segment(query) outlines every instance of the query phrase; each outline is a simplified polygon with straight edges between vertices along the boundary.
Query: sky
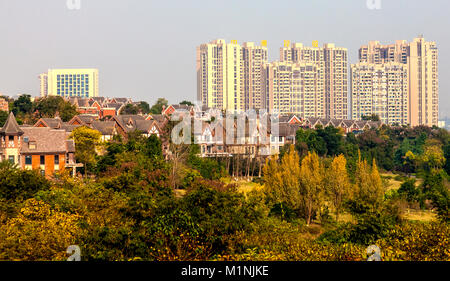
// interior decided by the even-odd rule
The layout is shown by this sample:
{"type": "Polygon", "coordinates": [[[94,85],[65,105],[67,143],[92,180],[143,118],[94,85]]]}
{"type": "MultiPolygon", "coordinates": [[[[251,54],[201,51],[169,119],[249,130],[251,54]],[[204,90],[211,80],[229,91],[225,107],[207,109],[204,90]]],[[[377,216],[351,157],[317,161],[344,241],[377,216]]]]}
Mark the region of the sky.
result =
{"type": "Polygon", "coordinates": [[[309,45],[316,39],[320,43],[334,43],[338,46],[348,48],[350,63],[357,63],[358,48],[371,40],[379,40],[383,45],[399,40],[411,40],[421,34],[429,41],[436,41],[439,49],[440,116],[450,116],[450,56],[450,37],[447,32],[450,27],[450,0],[381,0],[381,9],[368,9],[367,0],[134,0],[80,0],[80,9],[68,9],[67,0],[0,0],[0,93],[11,96],[24,93],[39,96],[39,82],[38,75],[52,68],[99,68],[100,95],[110,97],[129,97],[153,104],[160,96],[168,99],[170,103],[196,99],[196,46],[217,39],[236,40],[240,43],[268,40],[269,61],[279,60],[279,50],[285,39],[309,45]]]}

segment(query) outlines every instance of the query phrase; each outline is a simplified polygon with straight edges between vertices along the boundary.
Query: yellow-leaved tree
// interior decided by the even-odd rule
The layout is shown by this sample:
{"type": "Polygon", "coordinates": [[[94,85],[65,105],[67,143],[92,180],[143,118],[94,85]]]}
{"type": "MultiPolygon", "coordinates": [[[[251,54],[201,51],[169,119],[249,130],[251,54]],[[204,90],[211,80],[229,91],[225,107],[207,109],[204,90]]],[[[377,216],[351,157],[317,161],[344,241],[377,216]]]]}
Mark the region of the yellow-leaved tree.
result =
{"type": "Polygon", "coordinates": [[[21,261],[61,261],[66,260],[68,256],[66,252],[67,248],[75,243],[79,230],[77,223],[79,216],[74,214],[69,214],[54,210],[46,203],[32,199],[28,199],[18,215],[18,216],[9,220],[5,224],[0,227],[0,260],[21,261]]]}
{"type": "Polygon", "coordinates": [[[361,202],[373,207],[377,206],[383,201],[384,197],[385,191],[378,169],[375,158],[371,168],[366,159],[362,160],[360,156],[359,157],[356,168],[355,177],[356,199],[361,202]]]}
{"type": "Polygon", "coordinates": [[[334,158],[328,171],[327,170],[326,178],[327,196],[335,209],[336,221],[338,221],[340,213],[343,207],[345,200],[351,198],[351,185],[349,179],[348,172],[346,167],[347,161],[344,155],[342,154],[334,158]]]}
{"type": "Polygon", "coordinates": [[[265,190],[267,194],[275,204],[281,204],[282,215],[284,216],[283,204],[287,204],[289,208],[295,209],[299,207],[300,200],[298,191],[299,187],[300,168],[299,163],[300,161],[299,156],[294,146],[291,146],[288,152],[283,157],[279,164],[277,158],[273,157],[270,160],[266,160],[266,164],[263,169],[265,184],[265,190]]]}
{"type": "Polygon", "coordinates": [[[319,157],[316,152],[309,152],[308,154],[302,161],[300,169],[300,180],[299,191],[303,207],[305,211],[305,218],[308,226],[310,224],[314,213],[319,209],[324,199],[325,190],[324,185],[324,169],[319,157]]]}

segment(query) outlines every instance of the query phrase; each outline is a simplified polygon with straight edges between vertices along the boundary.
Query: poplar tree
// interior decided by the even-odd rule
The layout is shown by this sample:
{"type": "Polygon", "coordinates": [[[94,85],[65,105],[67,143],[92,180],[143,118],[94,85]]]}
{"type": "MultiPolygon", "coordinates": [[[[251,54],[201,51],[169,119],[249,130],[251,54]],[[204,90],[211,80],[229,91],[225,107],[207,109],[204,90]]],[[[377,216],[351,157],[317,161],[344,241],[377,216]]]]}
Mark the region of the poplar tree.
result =
{"type": "Polygon", "coordinates": [[[324,171],[323,166],[320,162],[319,157],[316,152],[309,152],[307,156],[302,160],[300,171],[300,188],[299,190],[303,207],[305,211],[305,218],[308,226],[311,223],[313,215],[320,207],[323,202],[325,189],[324,186],[324,171]]]}
{"type": "Polygon", "coordinates": [[[333,205],[334,209],[335,209],[336,221],[338,221],[340,212],[346,199],[350,198],[351,194],[351,187],[347,170],[346,165],[347,161],[344,155],[341,154],[333,159],[330,169],[327,172],[327,182],[326,180],[327,194],[329,199],[333,205]]]}

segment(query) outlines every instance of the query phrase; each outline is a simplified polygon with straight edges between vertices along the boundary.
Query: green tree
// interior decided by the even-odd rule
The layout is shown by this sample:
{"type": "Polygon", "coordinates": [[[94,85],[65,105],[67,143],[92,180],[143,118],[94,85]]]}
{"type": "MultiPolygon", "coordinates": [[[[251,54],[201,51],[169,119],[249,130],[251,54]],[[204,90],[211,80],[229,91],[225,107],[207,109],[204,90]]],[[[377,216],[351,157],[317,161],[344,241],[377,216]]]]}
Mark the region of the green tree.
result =
{"type": "Polygon", "coordinates": [[[75,153],[77,161],[83,163],[85,168],[85,174],[87,175],[88,168],[93,166],[96,162],[96,158],[97,154],[96,150],[97,146],[100,142],[101,138],[101,133],[98,131],[85,126],[83,126],[76,129],[71,133],[70,138],[74,140],[76,148],[76,153],[75,153]]]}
{"type": "Polygon", "coordinates": [[[38,113],[38,117],[43,118],[54,118],[58,114],[61,119],[66,122],[73,118],[74,116],[78,114],[76,107],[69,102],[64,100],[61,96],[49,96],[44,98],[38,99],[34,104],[34,108],[38,113]]]}
{"type": "Polygon", "coordinates": [[[47,179],[39,174],[35,171],[26,170],[22,170],[12,164],[8,161],[0,162],[0,198],[7,199],[5,200],[22,201],[28,199],[34,196],[34,194],[40,190],[45,190],[49,188],[50,184],[47,179]]]}
{"type": "Polygon", "coordinates": [[[27,114],[32,112],[33,103],[32,103],[30,95],[21,95],[18,99],[13,102],[13,106],[12,110],[13,112],[16,116],[20,113],[27,114]]]}
{"type": "Polygon", "coordinates": [[[149,114],[150,112],[150,107],[148,103],[144,101],[141,101],[138,105],[139,111],[143,114],[149,114]]]}
{"type": "Polygon", "coordinates": [[[194,104],[192,102],[184,100],[185,101],[183,101],[179,104],[182,105],[193,106],[194,104]]]}
{"type": "Polygon", "coordinates": [[[151,107],[150,112],[152,114],[161,114],[164,106],[166,106],[167,108],[168,102],[167,100],[163,98],[159,98],[155,104],[151,107]]]}
{"type": "Polygon", "coordinates": [[[139,107],[136,106],[132,104],[128,104],[120,111],[120,115],[136,115],[138,114],[140,110],[139,107]]]}
{"type": "Polygon", "coordinates": [[[0,127],[3,127],[9,115],[8,112],[4,111],[0,111],[0,127]]]}

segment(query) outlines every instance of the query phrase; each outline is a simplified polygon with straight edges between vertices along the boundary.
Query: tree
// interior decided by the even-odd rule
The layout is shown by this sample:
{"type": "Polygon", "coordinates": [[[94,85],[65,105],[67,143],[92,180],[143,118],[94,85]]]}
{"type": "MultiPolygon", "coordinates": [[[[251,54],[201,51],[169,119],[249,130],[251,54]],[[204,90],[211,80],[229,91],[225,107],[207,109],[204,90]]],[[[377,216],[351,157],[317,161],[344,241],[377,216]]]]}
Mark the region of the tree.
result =
{"type": "Polygon", "coordinates": [[[167,100],[163,98],[159,98],[155,104],[151,107],[150,112],[152,114],[161,114],[164,106],[167,107],[168,103],[168,101],[167,100]]]}
{"type": "Polygon", "coordinates": [[[9,220],[6,224],[0,227],[0,260],[42,261],[62,261],[67,259],[66,251],[68,246],[72,245],[76,245],[76,239],[79,232],[78,222],[79,216],[65,213],[54,210],[47,204],[41,201],[38,201],[33,198],[26,201],[18,216],[9,220]]]}
{"type": "Polygon", "coordinates": [[[385,191],[378,170],[375,159],[373,159],[373,165],[371,169],[366,160],[361,160],[361,157],[359,157],[355,176],[356,194],[356,200],[361,203],[371,207],[377,207],[383,200],[385,191]]]}
{"type": "Polygon", "coordinates": [[[367,121],[380,121],[380,117],[376,114],[371,114],[373,115],[363,116],[361,118],[362,120],[367,121]]]}
{"type": "Polygon", "coordinates": [[[427,145],[423,154],[419,158],[419,164],[425,171],[438,170],[444,167],[446,160],[444,156],[444,152],[442,150],[440,146],[433,144],[431,145],[427,145]]]}
{"type": "Polygon", "coordinates": [[[344,201],[351,196],[350,191],[351,192],[349,179],[346,166],[347,162],[344,155],[340,155],[334,158],[330,168],[327,172],[326,183],[327,193],[335,209],[336,221],[338,221],[340,211],[342,210],[344,201]]]}
{"type": "Polygon", "coordinates": [[[38,116],[41,118],[54,118],[58,114],[62,121],[66,122],[73,118],[74,116],[78,114],[76,107],[69,102],[64,100],[61,96],[49,96],[44,98],[37,100],[34,105],[34,109],[38,112],[38,116]]]}
{"type": "Polygon", "coordinates": [[[3,127],[9,115],[8,112],[4,111],[0,111],[0,127],[3,127]]]}
{"type": "Polygon", "coordinates": [[[263,172],[265,185],[265,190],[268,196],[274,204],[280,204],[282,216],[284,219],[286,212],[286,207],[292,209],[298,209],[300,205],[299,186],[300,169],[299,162],[299,156],[293,145],[282,159],[279,165],[277,158],[267,159],[266,164],[263,168],[263,172]]]}
{"type": "Polygon", "coordinates": [[[148,103],[144,101],[141,101],[138,105],[138,107],[141,113],[144,114],[149,114],[150,112],[150,107],[148,103]]]}
{"type": "Polygon", "coordinates": [[[120,115],[137,115],[139,112],[140,111],[138,107],[132,104],[128,104],[120,111],[120,115]]]}
{"type": "Polygon", "coordinates": [[[45,190],[50,188],[50,184],[47,179],[39,174],[35,171],[26,170],[22,170],[12,164],[8,161],[4,161],[0,163],[0,199],[4,198],[2,199],[17,201],[22,201],[31,198],[34,194],[40,190],[45,190]]]}
{"type": "Polygon", "coordinates": [[[79,162],[83,163],[85,168],[85,174],[87,175],[88,166],[93,166],[96,162],[96,146],[100,143],[101,135],[99,131],[89,128],[85,126],[83,126],[76,129],[71,133],[70,138],[74,140],[76,148],[76,153],[75,151],[76,158],[79,162]]]}
{"type": "Polygon", "coordinates": [[[303,202],[303,206],[305,210],[305,217],[307,225],[311,223],[313,216],[321,206],[325,189],[324,188],[324,171],[323,166],[320,162],[319,156],[314,151],[313,153],[309,152],[308,154],[302,161],[300,169],[300,195],[303,202]]]}
{"type": "Polygon", "coordinates": [[[193,106],[194,104],[192,102],[184,100],[185,101],[183,101],[179,104],[182,105],[193,106]]]}
{"type": "Polygon", "coordinates": [[[13,102],[13,106],[12,110],[13,112],[16,116],[20,113],[26,114],[32,112],[32,108],[33,106],[30,95],[21,95],[18,99],[13,102]]]}

